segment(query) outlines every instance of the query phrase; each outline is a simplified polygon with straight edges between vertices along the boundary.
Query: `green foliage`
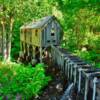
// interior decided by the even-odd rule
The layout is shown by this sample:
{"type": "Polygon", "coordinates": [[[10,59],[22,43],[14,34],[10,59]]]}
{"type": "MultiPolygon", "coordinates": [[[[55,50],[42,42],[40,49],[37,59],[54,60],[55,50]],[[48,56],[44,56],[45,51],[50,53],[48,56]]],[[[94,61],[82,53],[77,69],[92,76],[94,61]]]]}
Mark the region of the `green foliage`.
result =
{"type": "Polygon", "coordinates": [[[4,95],[5,96],[6,96],[11,100],[15,100],[15,97],[16,99],[17,95],[20,95],[22,99],[23,100],[28,100],[33,96],[35,96],[40,93],[41,89],[48,84],[48,83],[51,79],[50,77],[45,75],[45,73],[44,66],[46,65],[40,64],[37,65],[33,68],[29,66],[24,66],[20,64],[13,63],[11,64],[0,64],[0,94],[2,99],[4,95]]]}
{"type": "MultiPolygon", "coordinates": [[[[37,0],[0,0],[0,23],[1,25],[1,20],[4,19],[5,19],[5,23],[7,24],[6,32],[8,33],[9,25],[10,18],[13,17],[14,21],[13,30],[12,45],[11,54],[12,58],[17,58],[20,50],[20,26],[26,23],[27,22],[34,20],[38,20],[37,19],[42,17],[45,16],[50,15],[52,13],[51,6],[53,5],[49,5],[48,0],[41,0],[43,1],[37,0]]],[[[0,31],[2,31],[1,29],[0,31]]]]}
{"type": "Polygon", "coordinates": [[[96,66],[98,68],[100,68],[100,63],[97,63],[96,66]]]}
{"type": "Polygon", "coordinates": [[[76,50],[75,52],[74,50],[75,55],[77,55],[81,58],[83,59],[88,63],[90,63],[97,67],[99,67],[100,65],[98,62],[99,57],[100,59],[100,54],[97,54],[94,49],[94,52],[93,50],[89,51],[85,50],[85,51],[80,50],[76,50]]]}
{"type": "Polygon", "coordinates": [[[64,31],[64,39],[62,45],[62,47],[66,48],[73,52],[76,50],[81,53],[81,49],[85,46],[87,48],[87,52],[89,53],[83,53],[82,55],[85,60],[90,59],[93,61],[92,59],[94,59],[94,63],[98,64],[97,63],[99,62],[100,56],[97,57],[97,55],[100,55],[100,52],[98,52],[100,49],[100,11],[100,0],[41,0],[43,1],[37,0],[8,0],[1,0],[0,3],[2,8],[2,4],[4,5],[6,9],[4,12],[4,15],[1,11],[0,16],[0,20],[2,17],[3,16],[9,16],[9,14],[13,15],[15,20],[14,23],[13,31],[12,46],[12,53],[11,51],[12,58],[13,58],[17,57],[20,49],[19,41],[20,41],[19,35],[20,31],[20,26],[27,22],[34,20],[32,19],[36,20],[47,15],[53,14],[58,18],[62,25],[62,27],[64,31]],[[96,54],[96,57],[92,57],[95,56],[96,54]],[[90,55],[89,56],[89,57],[86,56],[90,55]]]}
{"type": "Polygon", "coordinates": [[[68,49],[73,52],[77,51],[76,54],[85,60],[92,63],[92,64],[99,65],[100,59],[100,27],[100,22],[99,24],[100,18],[100,13],[98,12],[100,8],[99,3],[100,5],[100,1],[96,0],[56,0],[59,6],[60,11],[63,13],[63,21],[62,21],[64,32],[65,30],[64,39],[64,40],[62,44],[63,47],[68,49]],[[81,50],[84,46],[86,49],[86,51],[81,51],[81,50]]]}
{"type": "Polygon", "coordinates": [[[2,60],[2,56],[0,56],[0,62],[2,60]]]}

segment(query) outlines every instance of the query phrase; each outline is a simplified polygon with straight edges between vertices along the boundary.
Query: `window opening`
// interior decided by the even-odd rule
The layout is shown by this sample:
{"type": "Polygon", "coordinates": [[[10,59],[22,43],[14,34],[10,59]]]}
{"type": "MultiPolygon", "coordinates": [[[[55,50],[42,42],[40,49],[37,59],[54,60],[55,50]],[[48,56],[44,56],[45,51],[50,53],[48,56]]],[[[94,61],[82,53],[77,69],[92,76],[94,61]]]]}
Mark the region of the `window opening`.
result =
{"type": "Polygon", "coordinates": [[[55,29],[53,27],[51,31],[51,36],[55,36],[55,29]]]}
{"type": "Polygon", "coordinates": [[[35,32],[35,36],[38,36],[38,30],[36,28],[35,32]]]}

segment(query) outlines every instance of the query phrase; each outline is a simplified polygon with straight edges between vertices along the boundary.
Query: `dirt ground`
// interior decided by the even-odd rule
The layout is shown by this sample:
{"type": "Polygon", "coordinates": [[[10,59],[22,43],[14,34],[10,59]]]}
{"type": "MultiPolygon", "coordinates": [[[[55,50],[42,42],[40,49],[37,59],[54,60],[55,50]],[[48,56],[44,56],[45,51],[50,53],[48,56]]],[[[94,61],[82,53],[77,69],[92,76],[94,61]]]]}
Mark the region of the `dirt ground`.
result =
{"type": "Polygon", "coordinates": [[[49,83],[47,87],[45,87],[42,91],[44,92],[40,95],[38,96],[33,100],[60,100],[60,97],[61,99],[63,92],[64,94],[64,91],[67,81],[64,77],[63,73],[58,69],[56,65],[49,65],[46,69],[46,74],[51,76],[52,77],[52,81],[50,82],[49,83]]]}

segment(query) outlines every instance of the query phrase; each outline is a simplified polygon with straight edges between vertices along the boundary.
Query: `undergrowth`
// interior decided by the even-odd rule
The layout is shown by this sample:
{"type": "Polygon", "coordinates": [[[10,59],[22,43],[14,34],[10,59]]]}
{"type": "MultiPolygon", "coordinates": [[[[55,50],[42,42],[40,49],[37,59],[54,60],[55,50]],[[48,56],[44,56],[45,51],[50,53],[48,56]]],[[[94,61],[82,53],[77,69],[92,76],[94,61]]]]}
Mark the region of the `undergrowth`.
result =
{"type": "Polygon", "coordinates": [[[8,100],[16,100],[18,97],[22,99],[23,100],[29,100],[32,96],[34,97],[40,93],[42,88],[48,84],[48,83],[51,79],[51,77],[45,75],[45,71],[44,66],[46,65],[42,64],[38,64],[34,67],[29,66],[25,66],[21,64],[12,63],[8,64],[4,64],[0,63],[0,100],[2,100],[6,98],[8,98],[8,100]]]}

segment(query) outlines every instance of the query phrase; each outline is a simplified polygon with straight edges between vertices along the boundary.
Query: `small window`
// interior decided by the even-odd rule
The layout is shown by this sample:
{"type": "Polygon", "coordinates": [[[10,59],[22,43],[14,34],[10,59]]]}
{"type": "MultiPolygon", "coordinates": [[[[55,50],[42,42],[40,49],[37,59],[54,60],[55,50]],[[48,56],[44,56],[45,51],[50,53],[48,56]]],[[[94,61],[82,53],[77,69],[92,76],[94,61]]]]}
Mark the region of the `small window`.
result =
{"type": "Polygon", "coordinates": [[[55,34],[55,29],[53,27],[51,31],[51,36],[54,36],[55,34]]]}
{"type": "Polygon", "coordinates": [[[56,33],[51,33],[51,36],[54,36],[55,34],[56,33]]]}
{"type": "Polygon", "coordinates": [[[51,40],[47,40],[48,44],[50,41],[51,40]]]}
{"type": "Polygon", "coordinates": [[[53,42],[56,42],[54,39],[53,42]]]}
{"type": "Polygon", "coordinates": [[[38,30],[36,28],[35,32],[35,36],[38,36],[38,30]]]}

